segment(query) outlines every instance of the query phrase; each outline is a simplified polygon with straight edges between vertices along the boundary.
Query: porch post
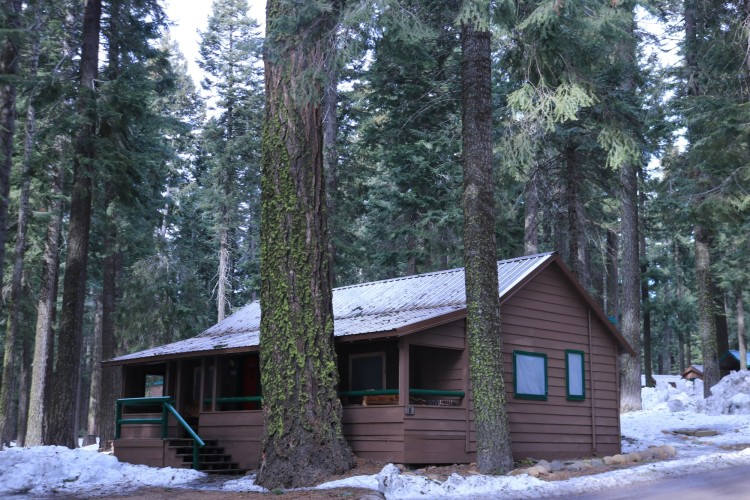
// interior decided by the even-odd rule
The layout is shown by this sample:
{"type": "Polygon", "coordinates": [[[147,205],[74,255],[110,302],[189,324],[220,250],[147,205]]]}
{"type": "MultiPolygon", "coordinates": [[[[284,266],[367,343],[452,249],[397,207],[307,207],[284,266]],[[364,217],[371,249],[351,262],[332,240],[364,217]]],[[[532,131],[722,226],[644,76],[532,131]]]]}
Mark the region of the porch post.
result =
{"type": "Polygon", "coordinates": [[[409,405],[409,359],[410,343],[407,337],[403,337],[398,340],[399,352],[399,405],[403,407],[409,405]]]}

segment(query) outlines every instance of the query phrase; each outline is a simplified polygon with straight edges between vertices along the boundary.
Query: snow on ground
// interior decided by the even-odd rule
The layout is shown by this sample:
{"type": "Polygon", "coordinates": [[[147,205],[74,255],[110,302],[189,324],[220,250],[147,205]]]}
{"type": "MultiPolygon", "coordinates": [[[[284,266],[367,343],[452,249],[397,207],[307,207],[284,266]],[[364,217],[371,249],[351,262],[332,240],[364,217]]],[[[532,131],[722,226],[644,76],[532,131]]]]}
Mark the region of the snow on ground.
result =
{"type": "MultiPolygon", "coordinates": [[[[322,484],[315,488],[357,487],[381,491],[388,499],[468,497],[538,498],[547,496],[572,495],[621,487],[625,485],[711,470],[750,464],[750,432],[750,373],[732,373],[713,388],[711,397],[703,399],[702,381],[687,382],[676,377],[657,376],[657,388],[643,388],[643,410],[622,415],[623,454],[652,446],[669,445],[676,449],[676,458],[563,481],[544,481],[524,474],[516,476],[493,476],[473,475],[465,478],[454,474],[442,483],[424,476],[402,473],[390,463],[378,475],[358,476],[322,484]],[[716,431],[716,435],[696,436],[694,431],[716,431]]],[[[84,449],[72,450],[61,447],[35,447],[31,448],[12,448],[0,452],[0,496],[23,495],[27,497],[61,494],[85,494],[90,496],[121,492],[147,486],[193,487],[205,478],[205,474],[185,469],[160,469],[118,462],[114,457],[84,449]]],[[[230,491],[265,491],[254,483],[254,474],[224,482],[220,488],[230,491]]]]}

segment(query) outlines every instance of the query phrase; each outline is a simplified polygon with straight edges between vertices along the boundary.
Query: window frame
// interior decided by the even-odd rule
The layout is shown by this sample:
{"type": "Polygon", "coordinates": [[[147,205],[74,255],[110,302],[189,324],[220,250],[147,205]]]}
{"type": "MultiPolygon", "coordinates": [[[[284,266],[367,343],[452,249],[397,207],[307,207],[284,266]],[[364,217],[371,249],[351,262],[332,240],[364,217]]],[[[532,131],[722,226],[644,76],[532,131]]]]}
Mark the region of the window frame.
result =
{"type": "Polygon", "coordinates": [[[582,401],[586,399],[585,368],[585,354],[582,350],[566,349],[565,352],[566,386],[566,398],[570,401],[582,401]],[[582,393],[581,395],[571,394],[571,375],[569,354],[573,354],[580,355],[581,372],[581,387],[582,393]]]}
{"type": "Polygon", "coordinates": [[[546,353],[533,352],[517,350],[513,350],[513,369],[514,391],[514,398],[519,399],[546,401],[548,398],[548,358],[546,353]],[[539,394],[521,393],[518,389],[519,376],[518,369],[518,357],[521,356],[543,358],[544,382],[544,394],[539,394]]]}
{"type": "Polygon", "coordinates": [[[374,390],[386,390],[386,355],[385,351],[374,351],[376,352],[358,353],[349,355],[349,390],[360,390],[353,388],[354,374],[353,366],[355,361],[358,359],[379,357],[382,361],[381,366],[382,366],[381,373],[381,389],[371,389],[374,390]]]}

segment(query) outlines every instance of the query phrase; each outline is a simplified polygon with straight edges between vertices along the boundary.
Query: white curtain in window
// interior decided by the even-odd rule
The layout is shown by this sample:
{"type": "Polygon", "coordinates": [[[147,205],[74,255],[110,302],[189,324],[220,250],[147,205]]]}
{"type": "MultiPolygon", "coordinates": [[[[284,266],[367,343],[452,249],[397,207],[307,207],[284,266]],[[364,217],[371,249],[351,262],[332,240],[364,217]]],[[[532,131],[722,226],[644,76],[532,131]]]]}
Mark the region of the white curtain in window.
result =
{"type": "Polygon", "coordinates": [[[520,354],[516,354],[516,365],[517,393],[525,395],[536,395],[543,396],[546,394],[545,365],[545,358],[540,356],[532,356],[520,354]]]}
{"type": "Polygon", "coordinates": [[[567,352],[568,380],[568,390],[570,396],[576,396],[580,397],[584,396],[584,389],[583,356],[581,353],[567,352]]]}

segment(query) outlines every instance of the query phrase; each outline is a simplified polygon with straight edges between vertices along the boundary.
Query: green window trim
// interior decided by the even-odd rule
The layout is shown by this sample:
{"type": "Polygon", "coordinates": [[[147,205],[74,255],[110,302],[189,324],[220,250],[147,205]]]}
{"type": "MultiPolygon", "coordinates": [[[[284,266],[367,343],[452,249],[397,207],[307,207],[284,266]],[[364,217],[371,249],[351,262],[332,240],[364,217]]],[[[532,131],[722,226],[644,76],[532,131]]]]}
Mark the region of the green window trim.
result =
{"type": "Polygon", "coordinates": [[[547,400],[548,396],[548,370],[547,355],[543,353],[514,350],[513,355],[514,394],[514,398],[518,399],[537,400],[547,400]],[[543,360],[543,380],[544,388],[543,395],[540,391],[532,392],[523,392],[528,390],[528,385],[521,381],[519,375],[519,359],[524,357],[533,358],[539,358],[543,360]]]}
{"type": "Polygon", "coordinates": [[[566,392],[567,400],[574,401],[582,401],[586,399],[585,374],[585,355],[583,351],[577,350],[565,350],[565,357],[566,379],[566,392]],[[580,361],[580,371],[576,373],[576,376],[580,376],[580,388],[576,387],[575,394],[573,391],[573,371],[578,364],[578,360],[572,359],[571,358],[579,357],[580,361]]]}

